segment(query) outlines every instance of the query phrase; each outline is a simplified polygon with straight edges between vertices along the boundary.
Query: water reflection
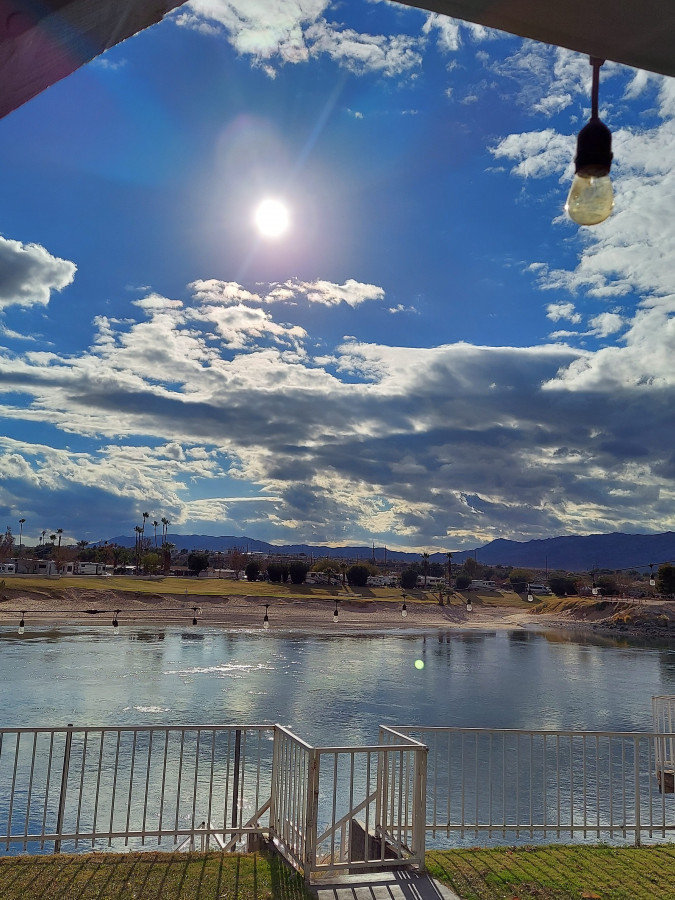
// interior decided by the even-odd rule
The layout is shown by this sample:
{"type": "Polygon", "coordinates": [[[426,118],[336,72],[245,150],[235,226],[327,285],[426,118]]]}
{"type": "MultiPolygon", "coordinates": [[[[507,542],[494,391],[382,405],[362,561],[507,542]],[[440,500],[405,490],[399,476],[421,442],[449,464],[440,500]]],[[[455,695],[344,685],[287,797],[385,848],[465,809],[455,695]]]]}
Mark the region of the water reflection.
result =
{"type": "Polygon", "coordinates": [[[380,724],[460,725],[469,727],[558,728],[641,730],[651,727],[651,695],[675,693],[675,649],[625,645],[584,634],[577,640],[572,632],[404,632],[362,636],[253,630],[125,628],[119,638],[99,628],[38,629],[19,637],[13,627],[0,630],[0,706],[3,724],[11,726],[78,724],[269,724],[281,721],[315,742],[372,741],[380,724]]]}

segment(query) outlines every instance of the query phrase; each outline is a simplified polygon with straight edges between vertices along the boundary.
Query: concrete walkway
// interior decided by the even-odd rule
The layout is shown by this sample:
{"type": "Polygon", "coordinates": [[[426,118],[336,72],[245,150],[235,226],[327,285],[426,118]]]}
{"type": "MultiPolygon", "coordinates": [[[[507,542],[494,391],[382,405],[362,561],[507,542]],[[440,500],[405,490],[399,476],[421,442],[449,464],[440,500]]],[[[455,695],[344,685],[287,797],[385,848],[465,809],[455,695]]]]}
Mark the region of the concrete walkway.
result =
{"type": "Polygon", "coordinates": [[[332,879],[329,883],[312,885],[310,889],[314,892],[319,900],[460,900],[457,894],[428,875],[411,871],[395,870],[390,872],[374,873],[364,873],[357,875],[347,875],[332,879]]]}

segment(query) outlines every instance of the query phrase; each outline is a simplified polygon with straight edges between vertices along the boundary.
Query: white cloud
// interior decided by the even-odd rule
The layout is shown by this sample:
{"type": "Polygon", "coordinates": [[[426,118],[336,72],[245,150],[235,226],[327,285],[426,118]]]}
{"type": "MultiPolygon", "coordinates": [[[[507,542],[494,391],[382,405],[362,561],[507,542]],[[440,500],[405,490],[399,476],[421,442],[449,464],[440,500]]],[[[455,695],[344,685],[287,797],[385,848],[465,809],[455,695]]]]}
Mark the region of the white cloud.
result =
{"type": "Polygon", "coordinates": [[[48,305],[52,291],[60,291],[72,282],[77,268],[74,263],[51,255],[45,248],[37,244],[26,244],[0,236],[0,310],[15,305],[27,307],[35,305],[48,305]]]}
{"type": "Polygon", "coordinates": [[[555,322],[565,319],[575,324],[581,323],[581,315],[575,311],[575,307],[573,303],[569,302],[559,302],[561,303],[548,304],[546,308],[547,310],[546,314],[548,318],[555,322]]]}
{"type": "MultiPolygon", "coordinates": [[[[675,523],[668,469],[675,437],[668,411],[675,395],[675,378],[667,349],[673,346],[675,298],[642,307],[624,335],[625,345],[588,352],[561,345],[521,348],[456,345],[425,348],[390,347],[348,340],[331,355],[311,356],[305,331],[295,324],[276,321],[257,302],[221,303],[222,292],[211,285],[194,309],[153,295],[137,307],[146,321],[97,319],[97,337],[88,351],[72,358],[52,353],[0,355],[0,382],[33,398],[25,409],[5,402],[0,415],[43,424],[90,441],[95,450],[75,452],[0,440],[5,468],[38,501],[86,492],[129,509],[163,509],[172,522],[227,521],[234,532],[251,528],[275,536],[339,542],[371,533],[375,521],[404,544],[443,542],[452,521],[454,541],[484,539],[514,530],[531,537],[581,530],[608,530],[632,519],[659,529],[675,523]],[[626,422],[646,409],[663,424],[647,446],[626,432],[626,422]],[[222,479],[250,483],[251,502],[234,502],[222,479]],[[212,489],[213,503],[185,499],[196,479],[212,489]],[[640,469],[638,485],[626,494],[625,484],[640,469]]],[[[382,290],[347,279],[344,285],[320,282],[294,284],[293,291],[316,292],[315,303],[357,302],[382,290]]],[[[608,327],[612,320],[598,317],[596,328],[608,327]]],[[[560,318],[577,315],[571,307],[560,318]]],[[[267,294],[263,284],[254,298],[267,294]]]]}
{"type": "Polygon", "coordinates": [[[302,296],[310,303],[316,303],[327,306],[336,306],[343,303],[355,308],[367,301],[378,301],[384,299],[384,291],[380,286],[358,282],[353,279],[347,279],[343,285],[320,279],[313,282],[294,280],[275,285],[264,296],[265,302],[288,302],[302,296]]]}
{"type": "Polygon", "coordinates": [[[322,15],[330,4],[325,0],[258,0],[191,0],[186,11],[181,11],[174,20],[180,25],[211,33],[224,28],[230,41],[239,53],[250,56],[256,64],[263,65],[268,74],[273,75],[272,62],[291,63],[307,62],[311,57],[326,54],[343,66],[354,72],[378,72],[387,76],[398,75],[421,64],[421,40],[404,35],[375,35],[363,34],[328,21],[322,15]]]}
{"type": "Polygon", "coordinates": [[[542,131],[507,135],[491,151],[496,158],[504,158],[517,161],[511,170],[512,174],[522,177],[542,178],[561,173],[571,172],[575,145],[575,137],[560,134],[553,129],[549,128],[542,131]]]}
{"type": "Polygon", "coordinates": [[[343,66],[356,73],[377,72],[387,76],[395,76],[421,65],[422,59],[419,40],[405,35],[394,35],[390,36],[361,34],[352,29],[336,27],[325,21],[319,21],[309,27],[306,34],[311,47],[311,55],[316,56],[324,53],[343,66]]]}
{"type": "Polygon", "coordinates": [[[589,325],[593,332],[600,337],[606,337],[620,331],[624,326],[624,319],[620,314],[609,312],[605,312],[593,317],[589,321],[589,325]]]}

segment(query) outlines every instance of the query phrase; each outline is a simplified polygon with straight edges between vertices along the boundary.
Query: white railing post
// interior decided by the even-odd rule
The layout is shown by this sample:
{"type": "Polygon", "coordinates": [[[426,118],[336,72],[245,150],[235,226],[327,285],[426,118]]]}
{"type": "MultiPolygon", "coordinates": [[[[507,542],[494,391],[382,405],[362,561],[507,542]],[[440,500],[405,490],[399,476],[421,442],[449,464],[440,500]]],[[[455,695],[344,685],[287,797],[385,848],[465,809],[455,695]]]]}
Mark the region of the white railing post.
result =
{"type": "Polygon", "coordinates": [[[279,747],[282,737],[278,725],[275,724],[273,734],[273,742],[270,787],[270,807],[269,811],[270,837],[279,836],[276,822],[277,810],[278,774],[278,761],[279,747]]]}
{"type": "Polygon", "coordinates": [[[424,746],[414,750],[415,756],[412,820],[412,847],[413,853],[419,861],[419,872],[425,872],[426,805],[427,766],[428,758],[428,747],[424,746]]]}
{"type": "Polygon", "coordinates": [[[634,799],[635,805],[635,834],[634,845],[638,848],[641,844],[641,828],[640,787],[640,770],[639,759],[640,745],[639,747],[640,737],[634,737],[634,787],[635,795],[634,799]]]}
{"type": "Polygon", "coordinates": [[[68,723],[65,741],[64,756],[57,817],[56,832],[59,837],[55,840],[54,849],[54,854],[61,853],[61,840],[60,836],[63,830],[63,824],[65,808],[69,770],[70,755],[71,749],[73,723],[68,723]]]}
{"type": "Polygon", "coordinates": [[[316,844],[318,832],[319,769],[320,761],[320,753],[313,747],[308,752],[307,781],[307,792],[305,816],[305,827],[304,856],[303,865],[305,882],[309,884],[313,870],[316,865],[316,844]]]}

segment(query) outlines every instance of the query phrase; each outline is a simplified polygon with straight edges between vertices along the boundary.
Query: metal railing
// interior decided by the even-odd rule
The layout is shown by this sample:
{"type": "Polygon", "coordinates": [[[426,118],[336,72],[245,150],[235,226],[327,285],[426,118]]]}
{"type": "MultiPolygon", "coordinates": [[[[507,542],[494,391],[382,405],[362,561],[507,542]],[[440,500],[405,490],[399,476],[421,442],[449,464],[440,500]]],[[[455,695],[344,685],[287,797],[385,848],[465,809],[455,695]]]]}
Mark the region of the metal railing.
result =
{"type": "Polygon", "coordinates": [[[659,790],[658,764],[673,734],[505,730],[404,726],[397,731],[413,736],[429,746],[426,828],[434,843],[490,844],[556,840],[632,842],[638,845],[645,840],[672,840],[675,836],[675,800],[659,790]]]}
{"type": "Polygon", "coordinates": [[[425,836],[423,812],[425,791],[427,748],[419,742],[385,729],[386,737],[378,746],[314,748],[311,756],[308,801],[308,827],[314,836],[306,850],[306,875],[329,870],[363,870],[413,865],[424,870],[425,836]]]}
{"type": "Polygon", "coordinates": [[[282,726],[117,727],[34,729],[0,729],[0,853],[81,851],[86,849],[201,848],[239,849],[255,834],[270,839],[307,878],[329,871],[387,868],[412,864],[423,869],[426,837],[433,846],[510,843],[554,840],[632,842],[675,839],[675,795],[661,788],[665,762],[672,758],[673,733],[628,733],[408,727],[381,727],[377,744],[358,747],[313,747],[282,726]]]}
{"type": "Polygon", "coordinates": [[[174,847],[187,843],[229,847],[246,835],[267,830],[265,817],[269,804],[274,727],[163,727],[139,726],[80,728],[69,727],[58,729],[0,729],[0,848],[6,853],[76,851],[80,849],[109,849],[140,848],[150,844],[174,847]]]}
{"type": "Polygon", "coordinates": [[[670,735],[665,740],[656,744],[656,772],[659,786],[664,792],[675,793],[675,696],[652,696],[653,726],[653,732],[670,735]]]}

